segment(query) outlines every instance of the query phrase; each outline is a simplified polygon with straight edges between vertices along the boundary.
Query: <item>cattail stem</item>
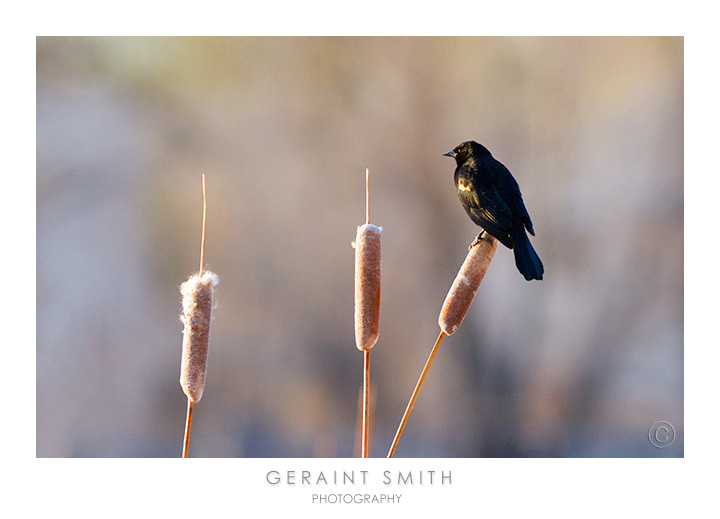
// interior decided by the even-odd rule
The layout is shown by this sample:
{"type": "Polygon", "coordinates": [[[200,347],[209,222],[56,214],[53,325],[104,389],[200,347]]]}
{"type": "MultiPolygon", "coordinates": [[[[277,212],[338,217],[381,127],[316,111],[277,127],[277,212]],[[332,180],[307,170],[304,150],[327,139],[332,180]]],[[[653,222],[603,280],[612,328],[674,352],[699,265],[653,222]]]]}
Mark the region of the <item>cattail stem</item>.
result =
{"type": "Polygon", "coordinates": [[[392,458],[409,416],[422,385],[440,344],[445,335],[445,331],[441,331],[432,349],[415,387],[400,423],[399,427],[394,438],[387,457],[392,458]]]}
{"type": "Polygon", "coordinates": [[[366,459],[369,455],[369,395],[370,375],[370,349],[364,351],[364,366],[363,389],[363,402],[362,435],[362,457],[366,459]]]}
{"type": "Polygon", "coordinates": [[[188,451],[189,441],[192,419],[193,408],[193,404],[192,400],[188,397],[188,405],[187,410],[185,430],[182,457],[187,459],[188,455],[188,451]]]}
{"type": "Polygon", "coordinates": [[[203,273],[204,258],[205,240],[206,218],[206,206],[207,208],[206,199],[205,176],[206,175],[202,174],[202,182],[203,204],[202,232],[201,237],[201,245],[200,262],[199,277],[202,277],[203,273]]]}
{"type": "Polygon", "coordinates": [[[369,168],[366,168],[366,224],[370,224],[369,217],[369,168]]]}

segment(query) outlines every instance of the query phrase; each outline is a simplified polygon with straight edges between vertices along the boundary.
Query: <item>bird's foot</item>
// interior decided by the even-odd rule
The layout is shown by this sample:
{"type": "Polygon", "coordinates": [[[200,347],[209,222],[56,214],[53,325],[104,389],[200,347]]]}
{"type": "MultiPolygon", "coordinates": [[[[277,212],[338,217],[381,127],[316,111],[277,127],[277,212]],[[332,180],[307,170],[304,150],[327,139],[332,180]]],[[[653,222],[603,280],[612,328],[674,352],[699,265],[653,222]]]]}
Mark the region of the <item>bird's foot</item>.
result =
{"type": "Polygon", "coordinates": [[[477,236],[468,248],[468,250],[472,249],[474,246],[478,245],[481,241],[485,241],[489,243],[492,243],[492,237],[484,230],[477,235],[477,236]]]}

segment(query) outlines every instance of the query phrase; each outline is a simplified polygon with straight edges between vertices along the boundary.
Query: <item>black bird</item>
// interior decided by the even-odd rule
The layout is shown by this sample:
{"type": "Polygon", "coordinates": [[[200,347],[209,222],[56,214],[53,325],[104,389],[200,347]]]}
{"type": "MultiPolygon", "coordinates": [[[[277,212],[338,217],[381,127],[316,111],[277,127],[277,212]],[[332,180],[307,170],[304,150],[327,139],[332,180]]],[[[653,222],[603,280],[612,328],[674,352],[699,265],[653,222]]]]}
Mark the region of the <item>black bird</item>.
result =
{"type": "Polygon", "coordinates": [[[524,204],[518,184],[508,169],[493,157],[487,148],[473,140],[462,143],[443,155],[453,157],[458,165],[453,175],[459,199],[471,219],[483,229],[470,247],[478,243],[486,232],[514,251],[516,266],[527,280],[542,280],[544,269],[542,263],[532,246],[526,233],[534,234],[532,223],[524,204]]]}

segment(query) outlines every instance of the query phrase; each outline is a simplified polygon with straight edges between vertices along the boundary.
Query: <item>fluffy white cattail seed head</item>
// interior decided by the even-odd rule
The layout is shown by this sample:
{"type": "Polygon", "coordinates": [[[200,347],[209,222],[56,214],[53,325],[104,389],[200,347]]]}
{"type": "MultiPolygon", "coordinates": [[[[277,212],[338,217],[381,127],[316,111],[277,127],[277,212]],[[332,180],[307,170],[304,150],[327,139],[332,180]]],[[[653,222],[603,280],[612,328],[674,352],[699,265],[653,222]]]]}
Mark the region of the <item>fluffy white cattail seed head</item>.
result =
{"type": "Polygon", "coordinates": [[[204,389],[207,365],[208,348],[213,304],[213,291],[218,282],[218,276],[210,271],[206,271],[201,275],[194,275],[181,285],[183,311],[180,320],[184,323],[180,382],[184,392],[192,403],[200,402],[204,389]]]}

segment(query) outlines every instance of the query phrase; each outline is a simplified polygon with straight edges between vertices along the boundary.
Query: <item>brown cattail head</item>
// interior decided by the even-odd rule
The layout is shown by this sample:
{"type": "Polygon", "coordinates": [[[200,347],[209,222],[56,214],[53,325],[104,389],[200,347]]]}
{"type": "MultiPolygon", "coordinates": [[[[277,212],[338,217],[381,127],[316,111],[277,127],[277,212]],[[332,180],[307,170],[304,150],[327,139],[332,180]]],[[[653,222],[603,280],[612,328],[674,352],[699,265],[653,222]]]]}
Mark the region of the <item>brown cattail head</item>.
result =
{"type": "Polygon", "coordinates": [[[467,312],[472,302],[476,292],[497,249],[497,240],[484,233],[488,237],[480,241],[470,249],[447,295],[441,310],[438,321],[440,328],[445,334],[450,335],[459,327],[467,312]]]}
{"type": "Polygon", "coordinates": [[[213,303],[213,290],[219,281],[217,275],[209,271],[205,271],[202,275],[197,274],[192,276],[181,285],[183,312],[180,319],[184,323],[180,382],[184,392],[192,403],[199,402],[203,394],[206,374],[208,349],[213,303]]]}
{"type": "Polygon", "coordinates": [[[369,350],[376,343],[379,333],[379,319],[381,276],[381,228],[371,224],[365,224],[358,227],[355,243],[355,312],[354,316],[356,344],[359,350],[369,350]]]}

